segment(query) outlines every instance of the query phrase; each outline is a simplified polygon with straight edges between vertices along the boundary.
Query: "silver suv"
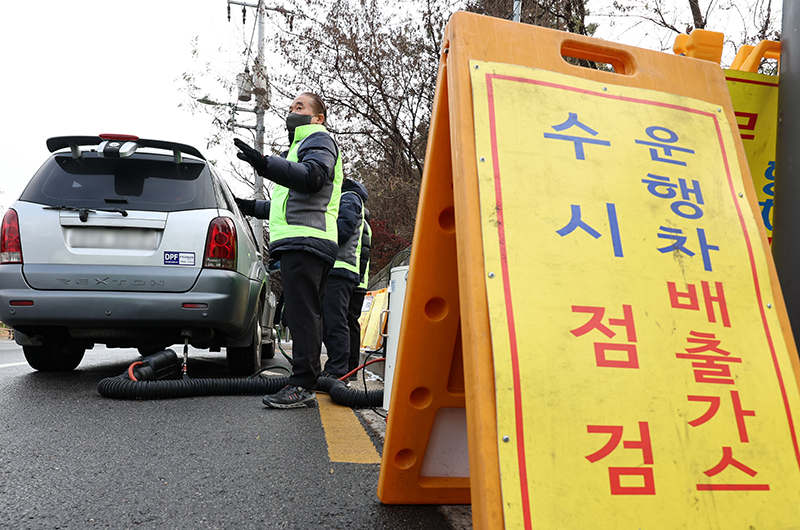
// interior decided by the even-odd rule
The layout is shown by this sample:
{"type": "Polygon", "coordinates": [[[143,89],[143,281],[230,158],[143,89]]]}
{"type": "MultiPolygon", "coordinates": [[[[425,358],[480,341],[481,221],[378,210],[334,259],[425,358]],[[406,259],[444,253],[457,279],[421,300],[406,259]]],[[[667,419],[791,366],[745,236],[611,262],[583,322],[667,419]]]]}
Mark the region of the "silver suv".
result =
{"type": "Polygon", "coordinates": [[[100,342],[110,347],[137,348],[143,356],[178,343],[215,351],[225,349],[231,373],[251,374],[261,368],[261,361],[274,355],[272,323],[275,300],[251,227],[242,216],[227,185],[197,149],[187,145],[120,135],[51,137],[46,144],[52,154],[4,216],[0,236],[0,320],[13,328],[16,342],[22,346],[28,363],[36,370],[67,371],[79,366],[85,351],[100,342]]]}

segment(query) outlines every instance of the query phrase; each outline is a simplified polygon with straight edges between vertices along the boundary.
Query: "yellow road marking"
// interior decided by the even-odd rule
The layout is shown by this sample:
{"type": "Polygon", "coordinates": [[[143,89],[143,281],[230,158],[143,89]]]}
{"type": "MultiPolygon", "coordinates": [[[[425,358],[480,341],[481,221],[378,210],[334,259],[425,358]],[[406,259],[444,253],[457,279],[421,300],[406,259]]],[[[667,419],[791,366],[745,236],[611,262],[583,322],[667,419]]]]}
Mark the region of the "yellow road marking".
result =
{"type": "Polygon", "coordinates": [[[367,464],[380,463],[380,457],[374,445],[351,408],[334,403],[327,394],[318,394],[317,398],[320,414],[326,438],[330,460],[336,462],[362,463],[367,464]]]}

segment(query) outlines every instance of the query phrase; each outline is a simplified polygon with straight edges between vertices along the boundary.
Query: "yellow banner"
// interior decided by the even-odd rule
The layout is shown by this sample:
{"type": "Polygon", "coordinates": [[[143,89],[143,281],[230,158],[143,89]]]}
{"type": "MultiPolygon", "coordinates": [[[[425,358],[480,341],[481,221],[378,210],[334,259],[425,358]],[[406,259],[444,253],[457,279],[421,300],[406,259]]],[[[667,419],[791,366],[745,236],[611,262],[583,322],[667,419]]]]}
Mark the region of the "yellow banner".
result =
{"type": "MultiPolygon", "coordinates": [[[[369,292],[366,296],[372,296],[367,309],[368,315],[362,325],[362,337],[361,348],[369,350],[377,350],[383,345],[383,338],[381,335],[384,331],[385,320],[382,313],[388,306],[388,289],[384,288],[379,290],[369,292]]],[[[367,300],[365,297],[365,305],[367,305],[367,300]]],[[[362,317],[365,315],[362,310],[362,317]]]]}
{"type": "Polygon", "coordinates": [[[363,345],[366,328],[370,318],[372,303],[375,295],[375,291],[368,291],[366,294],[363,302],[359,319],[360,329],[360,346],[364,347],[363,345]]]}
{"type": "Polygon", "coordinates": [[[800,457],[794,420],[800,399],[773,302],[768,269],[755,218],[747,203],[731,130],[721,107],[675,95],[590,81],[549,71],[470,60],[486,278],[496,377],[499,453],[506,528],[576,529],[711,528],[789,528],[799,521],[800,457]]]}
{"type": "Polygon", "coordinates": [[[774,190],[778,102],[778,77],[735,70],[726,70],[725,74],[739,129],[762,214],[762,218],[770,240],[772,236],[772,214],[774,190]]]}

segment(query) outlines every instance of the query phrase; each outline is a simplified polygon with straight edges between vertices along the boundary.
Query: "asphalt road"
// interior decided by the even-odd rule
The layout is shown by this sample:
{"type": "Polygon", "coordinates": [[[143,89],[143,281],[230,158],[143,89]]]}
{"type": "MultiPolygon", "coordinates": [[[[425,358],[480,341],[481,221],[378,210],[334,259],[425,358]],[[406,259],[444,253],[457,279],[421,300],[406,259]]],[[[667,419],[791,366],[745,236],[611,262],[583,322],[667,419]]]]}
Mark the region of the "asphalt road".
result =
{"type": "MultiPolygon", "coordinates": [[[[345,529],[444,529],[465,528],[463,509],[433,506],[387,506],[376,499],[379,463],[354,463],[331,457],[330,450],[343,440],[327,439],[323,427],[326,408],[322,402],[319,407],[277,411],[262,406],[260,396],[224,396],[141,401],[107,399],[97,392],[98,381],[121,374],[140,357],[135,350],[106,349],[100,345],[89,351],[76,371],[62,374],[36,372],[26,364],[21,348],[12,341],[0,341],[0,528],[27,529],[145,528],[204,529],[340,528],[345,529]]],[[[188,373],[193,377],[227,376],[224,354],[191,352],[188,373]]],[[[381,439],[357,413],[351,413],[361,421],[347,431],[354,434],[360,424],[372,442],[375,453],[369,460],[379,461],[381,439]]]]}

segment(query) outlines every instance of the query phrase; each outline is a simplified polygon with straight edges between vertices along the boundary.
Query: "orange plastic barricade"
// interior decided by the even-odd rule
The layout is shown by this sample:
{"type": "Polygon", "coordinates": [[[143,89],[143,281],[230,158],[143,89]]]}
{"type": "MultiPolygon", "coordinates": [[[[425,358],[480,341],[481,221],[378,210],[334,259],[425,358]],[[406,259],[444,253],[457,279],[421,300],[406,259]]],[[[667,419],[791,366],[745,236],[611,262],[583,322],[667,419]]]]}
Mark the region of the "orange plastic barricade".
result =
{"type": "Polygon", "coordinates": [[[690,35],[683,34],[677,35],[672,50],[676,54],[708,61],[720,64],[724,42],[724,33],[698,29],[693,31],[690,35]]]}
{"type": "Polygon", "coordinates": [[[800,450],[795,426],[800,399],[797,383],[800,367],[775,272],[723,72],[716,64],[466,13],[457,13],[449,21],[442,50],[377,494],[383,503],[472,503],[473,528],[607,529],[634,528],[787,528],[797,523],[796,501],[800,492],[800,450]],[[609,63],[614,73],[571,65],[564,57],[609,63]]]}
{"type": "Polygon", "coordinates": [[[765,40],[759,43],[747,56],[738,69],[748,72],[757,73],[764,57],[780,61],[780,42],[765,40]]]}

